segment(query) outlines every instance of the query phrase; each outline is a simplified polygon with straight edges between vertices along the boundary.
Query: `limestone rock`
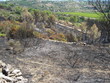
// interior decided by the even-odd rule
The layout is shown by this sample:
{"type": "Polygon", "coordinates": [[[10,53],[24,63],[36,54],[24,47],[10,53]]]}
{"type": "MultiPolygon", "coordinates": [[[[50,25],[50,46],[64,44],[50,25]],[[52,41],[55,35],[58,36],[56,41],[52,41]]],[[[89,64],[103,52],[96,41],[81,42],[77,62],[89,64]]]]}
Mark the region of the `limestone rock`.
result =
{"type": "Polygon", "coordinates": [[[21,71],[17,69],[16,69],[11,73],[14,74],[17,76],[18,76],[22,75],[21,71]]]}
{"type": "Polygon", "coordinates": [[[26,83],[29,81],[27,79],[23,78],[21,71],[18,69],[13,69],[11,65],[3,63],[0,59],[0,83],[26,83]]]}
{"type": "Polygon", "coordinates": [[[7,83],[6,80],[0,78],[0,83],[7,83]]]}

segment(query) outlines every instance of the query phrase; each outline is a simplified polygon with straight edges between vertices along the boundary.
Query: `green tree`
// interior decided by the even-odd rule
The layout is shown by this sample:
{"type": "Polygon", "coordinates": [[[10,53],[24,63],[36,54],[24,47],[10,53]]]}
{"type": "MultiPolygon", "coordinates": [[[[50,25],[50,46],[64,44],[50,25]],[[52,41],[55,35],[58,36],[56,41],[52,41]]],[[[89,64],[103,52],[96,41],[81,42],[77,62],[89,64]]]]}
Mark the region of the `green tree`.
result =
{"type": "Polygon", "coordinates": [[[23,9],[22,17],[24,22],[26,23],[27,27],[31,28],[31,26],[34,22],[34,19],[31,13],[27,11],[29,10],[26,8],[23,9]]]}
{"type": "Polygon", "coordinates": [[[94,24],[89,31],[90,38],[92,41],[93,42],[98,38],[99,38],[101,33],[100,32],[97,26],[95,25],[97,24],[94,24]]]}
{"type": "Polygon", "coordinates": [[[34,11],[35,23],[40,22],[43,20],[41,13],[39,10],[36,10],[34,11]]]}
{"type": "Polygon", "coordinates": [[[19,15],[23,12],[23,8],[19,6],[17,6],[13,8],[14,13],[19,14],[19,15]]]}

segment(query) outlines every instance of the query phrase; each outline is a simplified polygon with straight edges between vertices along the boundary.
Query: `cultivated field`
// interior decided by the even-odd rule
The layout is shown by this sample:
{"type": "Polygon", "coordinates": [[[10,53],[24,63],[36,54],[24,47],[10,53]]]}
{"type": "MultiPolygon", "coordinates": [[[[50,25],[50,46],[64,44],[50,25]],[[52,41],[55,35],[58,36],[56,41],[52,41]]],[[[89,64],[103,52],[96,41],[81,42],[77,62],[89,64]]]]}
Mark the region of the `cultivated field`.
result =
{"type": "Polygon", "coordinates": [[[92,18],[100,18],[101,13],[88,13],[76,12],[59,12],[56,14],[65,14],[74,15],[87,17],[92,18]]]}

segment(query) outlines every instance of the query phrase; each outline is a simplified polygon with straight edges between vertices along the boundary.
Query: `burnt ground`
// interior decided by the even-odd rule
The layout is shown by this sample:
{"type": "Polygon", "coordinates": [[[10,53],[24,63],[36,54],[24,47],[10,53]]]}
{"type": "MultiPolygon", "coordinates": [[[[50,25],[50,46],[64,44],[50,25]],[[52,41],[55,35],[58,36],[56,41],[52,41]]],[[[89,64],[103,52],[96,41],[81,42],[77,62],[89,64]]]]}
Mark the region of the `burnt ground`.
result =
{"type": "Polygon", "coordinates": [[[6,63],[13,65],[13,67],[19,68],[23,72],[23,76],[29,79],[29,82],[27,83],[110,83],[110,47],[106,46],[106,47],[101,46],[89,45],[78,45],[74,43],[68,44],[66,43],[56,42],[45,40],[38,40],[40,39],[36,40],[35,46],[30,47],[25,49],[25,51],[24,52],[20,54],[14,55],[8,51],[4,50],[5,46],[2,45],[0,49],[0,60],[2,60],[6,63]]]}

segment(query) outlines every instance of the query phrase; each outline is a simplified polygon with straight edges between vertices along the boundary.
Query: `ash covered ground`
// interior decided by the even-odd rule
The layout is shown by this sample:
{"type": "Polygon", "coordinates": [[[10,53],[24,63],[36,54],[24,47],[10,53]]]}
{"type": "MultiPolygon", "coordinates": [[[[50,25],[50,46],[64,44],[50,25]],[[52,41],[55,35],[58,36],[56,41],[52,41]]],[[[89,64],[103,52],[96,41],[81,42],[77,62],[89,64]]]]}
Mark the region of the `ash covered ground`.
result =
{"type": "Polygon", "coordinates": [[[19,68],[22,72],[24,77],[28,79],[29,80],[28,83],[110,83],[110,47],[108,46],[103,46],[87,45],[83,45],[75,43],[66,43],[50,41],[48,40],[36,39],[35,43],[34,41],[34,46],[29,47],[25,48],[25,49],[22,53],[18,54],[13,54],[9,51],[11,50],[6,50],[6,46],[5,44],[4,46],[2,41],[0,45],[0,60],[1,60],[6,63],[10,64],[16,68],[19,68]]]}

